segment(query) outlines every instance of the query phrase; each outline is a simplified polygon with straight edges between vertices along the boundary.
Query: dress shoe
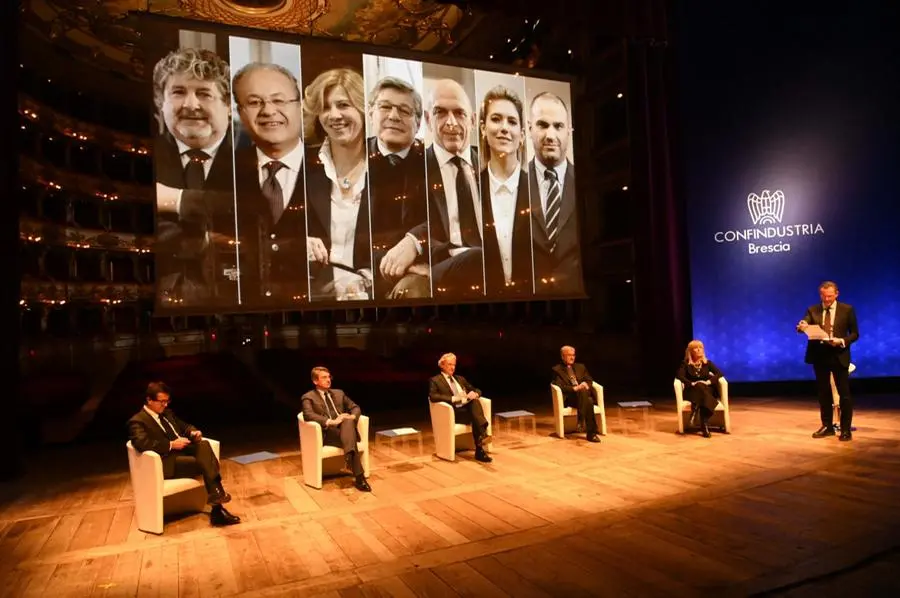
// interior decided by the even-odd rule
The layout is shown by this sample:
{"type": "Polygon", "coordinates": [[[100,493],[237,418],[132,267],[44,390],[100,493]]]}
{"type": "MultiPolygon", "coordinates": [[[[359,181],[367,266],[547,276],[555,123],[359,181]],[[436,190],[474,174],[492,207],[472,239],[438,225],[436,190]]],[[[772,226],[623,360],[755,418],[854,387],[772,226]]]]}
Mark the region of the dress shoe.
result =
{"type": "Polygon", "coordinates": [[[231,495],[224,490],[220,483],[208,494],[207,504],[212,505],[220,505],[231,501],[231,495]]]}
{"type": "Polygon", "coordinates": [[[814,438],[823,438],[829,436],[835,436],[835,431],[833,426],[823,426],[811,435],[814,438]]]}
{"type": "Polygon", "coordinates": [[[707,423],[706,424],[705,422],[701,424],[701,435],[705,438],[710,438],[711,434],[707,423]]]}
{"type": "Polygon", "coordinates": [[[354,485],[359,491],[366,492],[371,492],[372,490],[366,479],[361,473],[360,475],[356,476],[354,485]]]}
{"type": "Polygon", "coordinates": [[[598,443],[602,442],[598,434],[594,433],[595,434],[590,434],[586,436],[586,441],[594,443],[598,443]]]}
{"type": "Polygon", "coordinates": [[[490,463],[494,460],[481,448],[477,448],[475,452],[475,460],[484,463],[490,463]]]}
{"type": "Polygon", "coordinates": [[[842,431],[839,437],[840,442],[841,441],[851,441],[852,439],[852,432],[848,429],[843,431],[842,431]]]}
{"type": "Polygon", "coordinates": [[[227,526],[237,524],[241,521],[239,517],[234,515],[229,512],[220,504],[214,506],[210,514],[210,523],[214,526],[227,526]]]}

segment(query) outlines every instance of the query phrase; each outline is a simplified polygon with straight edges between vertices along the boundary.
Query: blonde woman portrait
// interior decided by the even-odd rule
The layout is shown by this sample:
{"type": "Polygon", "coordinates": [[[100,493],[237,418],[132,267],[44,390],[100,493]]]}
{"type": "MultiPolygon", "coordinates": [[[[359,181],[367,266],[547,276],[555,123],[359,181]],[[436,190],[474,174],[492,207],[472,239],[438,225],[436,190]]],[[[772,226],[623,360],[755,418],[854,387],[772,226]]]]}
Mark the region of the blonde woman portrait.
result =
{"type": "Polygon", "coordinates": [[[310,266],[311,300],[366,300],[372,298],[372,267],[365,127],[365,97],[362,74],[350,68],[334,68],[320,74],[305,88],[303,110],[305,139],[307,144],[307,258],[310,266]]]}

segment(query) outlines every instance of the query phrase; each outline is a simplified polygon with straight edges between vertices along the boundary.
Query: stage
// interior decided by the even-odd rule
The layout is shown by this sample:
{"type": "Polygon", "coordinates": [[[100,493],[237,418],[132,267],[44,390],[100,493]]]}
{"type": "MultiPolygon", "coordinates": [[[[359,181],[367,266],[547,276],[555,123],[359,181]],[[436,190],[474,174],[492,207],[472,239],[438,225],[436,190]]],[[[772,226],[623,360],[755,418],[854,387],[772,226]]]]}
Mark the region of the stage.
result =
{"type": "Polygon", "coordinates": [[[211,528],[205,513],[169,520],[161,537],[136,530],[123,434],[122,443],[77,445],[36,455],[24,480],[3,487],[0,515],[0,593],[4,596],[478,596],[666,596],[775,594],[797,596],[896,594],[900,587],[895,571],[900,533],[900,410],[897,397],[860,397],[853,443],[809,437],[818,425],[815,401],[732,398],[732,435],[677,436],[673,401],[657,401],[648,419],[632,412],[620,419],[615,402],[607,399],[608,434],[598,446],[575,436],[563,441],[552,436],[550,401],[537,405],[537,434],[496,429],[490,466],[475,462],[470,451],[453,463],[436,459],[425,409],[404,421],[372,417],[372,494],[357,493],[349,477],[327,478],[321,491],[303,486],[295,422],[221,433],[223,482],[235,499],[227,507],[244,521],[230,528],[211,528]],[[375,446],[374,431],[401,424],[425,430],[423,454],[415,443],[375,446]],[[276,452],[280,457],[243,466],[227,458],[261,450],[276,452]]]}

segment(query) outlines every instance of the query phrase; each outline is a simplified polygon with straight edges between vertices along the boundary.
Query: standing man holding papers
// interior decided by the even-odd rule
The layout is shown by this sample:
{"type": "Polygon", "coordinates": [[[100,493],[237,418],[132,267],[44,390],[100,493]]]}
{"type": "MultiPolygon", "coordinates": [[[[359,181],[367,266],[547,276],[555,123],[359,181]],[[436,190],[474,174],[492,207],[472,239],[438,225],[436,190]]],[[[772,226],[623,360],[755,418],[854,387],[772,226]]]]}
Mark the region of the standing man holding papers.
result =
{"type": "Polygon", "coordinates": [[[851,425],[853,410],[853,404],[849,386],[850,345],[859,338],[856,314],[851,305],[837,302],[839,292],[836,283],[827,280],[819,286],[820,303],[809,307],[804,317],[797,325],[797,332],[808,333],[809,338],[804,361],[814,366],[822,427],[812,434],[815,439],[835,435],[830,377],[833,375],[836,387],[840,396],[841,426],[840,441],[852,441],[851,425]],[[813,327],[821,328],[822,334],[813,327]]]}

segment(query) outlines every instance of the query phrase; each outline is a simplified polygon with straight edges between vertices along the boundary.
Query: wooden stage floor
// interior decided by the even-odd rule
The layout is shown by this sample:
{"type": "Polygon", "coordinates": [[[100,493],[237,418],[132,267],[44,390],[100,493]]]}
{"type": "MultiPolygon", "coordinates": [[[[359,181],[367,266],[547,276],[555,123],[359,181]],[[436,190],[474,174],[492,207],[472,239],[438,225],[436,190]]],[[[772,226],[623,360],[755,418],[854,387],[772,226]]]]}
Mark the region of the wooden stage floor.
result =
{"type": "MultiPolygon", "coordinates": [[[[453,463],[434,459],[431,438],[426,433],[424,455],[415,445],[372,451],[372,494],[357,493],[348,477],[330,478],[321,491],[303,486],[294,424],[248,433],[245,440],[222,440],[224,486],[235,496],[228,509],[244,518],[242,525],[212,529],[203,513],[168,521],[163,537],[137,531],[123,443],[74,446],[37,456],[24,479],[0,490],[0,596],[23,596],[399,596],[750,596],[899,595],[900,531],[900,397],[859,399],[854,442],[810,438],[818,420],[814,401],[733,400],[734,433],[710,438],[674,435],[674,406],[660,401],[647,427],[636,417],[619,420],[615,403],[608,406],[609,433],[600,445],[552,438],[549,404],[539,413],[537,435],[495,433],[493,465],[478,464],[469,452],[453,463]],[[258,450],[276,451],[280,458],[243,466],[227,458],[258,450]]],[[[425,419],[410,423],[431,430],[425,419]]]]}

